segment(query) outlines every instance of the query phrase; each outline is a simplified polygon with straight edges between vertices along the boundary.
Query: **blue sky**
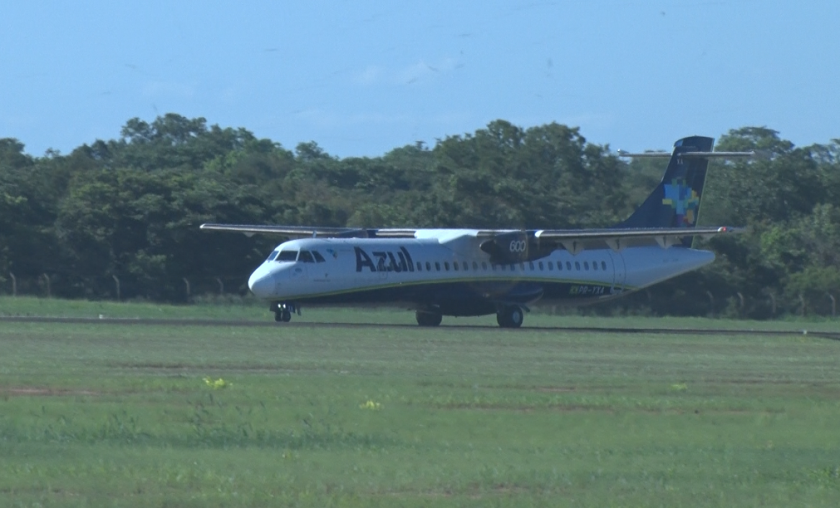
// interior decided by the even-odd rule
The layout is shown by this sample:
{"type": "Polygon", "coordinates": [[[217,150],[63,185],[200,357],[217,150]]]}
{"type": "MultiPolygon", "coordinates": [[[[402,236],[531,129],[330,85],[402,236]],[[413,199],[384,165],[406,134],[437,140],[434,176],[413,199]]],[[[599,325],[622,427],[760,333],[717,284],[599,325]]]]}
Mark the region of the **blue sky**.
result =
{"type": "Polygon", "coordinates": [[[589,141],[626,149],[669,148],[675,139],[692,134],[716,136],[741,126],[768,126],[800,146],[840,138],[840,2],[827,0],[689,0],[485,1],[322,1],[292,2],[245,0],[235,2],[150,0],[144,2],[0,0],[0,137],[18,138],[33,156],[51,148],[66,153],[83,143],[116,138],[129,117],[147,120],[172,112],[228,127],[242,127],[291,149],[302,141],[316,141],[326,152],[340,157],[381,155],[396,147],[475,131],[500,117],[525,128],[553,121],[578,127],[589,141]]]}

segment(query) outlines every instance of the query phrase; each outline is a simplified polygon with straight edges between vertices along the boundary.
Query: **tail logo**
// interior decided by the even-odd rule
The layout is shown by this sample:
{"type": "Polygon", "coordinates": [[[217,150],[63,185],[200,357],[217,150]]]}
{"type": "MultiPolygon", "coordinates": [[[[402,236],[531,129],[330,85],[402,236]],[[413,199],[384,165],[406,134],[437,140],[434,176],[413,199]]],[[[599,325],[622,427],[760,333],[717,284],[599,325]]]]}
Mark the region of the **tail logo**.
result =
{"type": "Polygon", "coordinates": [[[700,196],[683,181],[673,180],[671,184],[664,184],[664,193],[665,197],[662,201],[662,205],[668,205],[675,210],[677,226],[688,227],[693,226],[697,218],[696,210],[699,208],[700,196]]]}

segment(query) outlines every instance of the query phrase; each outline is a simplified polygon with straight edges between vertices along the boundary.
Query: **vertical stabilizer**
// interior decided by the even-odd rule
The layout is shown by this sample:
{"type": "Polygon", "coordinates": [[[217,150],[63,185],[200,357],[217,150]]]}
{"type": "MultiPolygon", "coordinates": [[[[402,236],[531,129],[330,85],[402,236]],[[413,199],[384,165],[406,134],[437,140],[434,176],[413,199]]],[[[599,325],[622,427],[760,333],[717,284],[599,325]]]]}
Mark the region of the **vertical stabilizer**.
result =
{"type": "MultiPolygon", "coordinates": [[[[668,166],[661,182],[635,212],[627,219],[616,227],[621,228],[693,228],[697,221],[708,164],[708,158],[693,156],[682,157],[681,154],[704,152],[711,152],[714,140],[707,137],[693,136],[681,139],[676,142],[668,166]]],[[[690,246],[692,238],[687,236],[683,241],[683,245],[690,246]]]]}

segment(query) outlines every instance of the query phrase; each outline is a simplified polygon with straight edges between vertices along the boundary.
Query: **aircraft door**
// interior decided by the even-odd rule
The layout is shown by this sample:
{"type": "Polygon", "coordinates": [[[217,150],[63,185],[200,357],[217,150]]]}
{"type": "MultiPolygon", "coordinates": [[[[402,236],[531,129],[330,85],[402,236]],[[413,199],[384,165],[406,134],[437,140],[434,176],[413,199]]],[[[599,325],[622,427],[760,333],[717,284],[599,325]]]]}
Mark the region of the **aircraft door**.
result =
{"type": "Polygon", "coordinates": [[[609,252],[613,267],[613,283],[610,289],[610,294],[620,294],[624,289],[624,285],[626,277],[626,268],[623,257],[620,252],[616,252],[611,250],[609,252]]]}
{"type": "Polygon", "coordinates": [[[387,259],[386,253],[382,252],[373,252],[376,257],[376,272],[379,282],[384,282],[388,277],[388,273],[391,269],[387,259]]]}

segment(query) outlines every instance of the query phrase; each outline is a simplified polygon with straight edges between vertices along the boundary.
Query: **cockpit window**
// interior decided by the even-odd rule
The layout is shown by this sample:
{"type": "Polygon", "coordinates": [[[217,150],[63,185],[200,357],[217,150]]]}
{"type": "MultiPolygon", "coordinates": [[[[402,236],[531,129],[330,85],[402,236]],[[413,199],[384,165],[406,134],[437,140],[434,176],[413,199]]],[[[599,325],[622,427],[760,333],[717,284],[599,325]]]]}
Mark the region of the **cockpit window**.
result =
{"type": "Polygon", "coordinates": [[[277,255],[278,255],[279,251],[272,251],[269,255],[266,261],[273,261],[277,255]]]}
{"type": "Polygon", "coordinates": [[[298,251],[294,250],[295,251],[289,250],[282,250],[276,258],[275,261],[281,262],[284,261],[296,261],[298,256],[298,251]]]}
{"type": "Polygon", "coordinates": [[[312,255],[313,255],[316,261],[316,262],[320,263],[325,262],[325,260],[323,256],[317,251],[312,251],[312,255]]]}
{"type": "Polygon", "coordinates": [[[305,262],[308,263],[314,263],[314,259],[312,255],[309,251],[303,250],[301,251],[300,252],[299,261],[305,262]]]}

